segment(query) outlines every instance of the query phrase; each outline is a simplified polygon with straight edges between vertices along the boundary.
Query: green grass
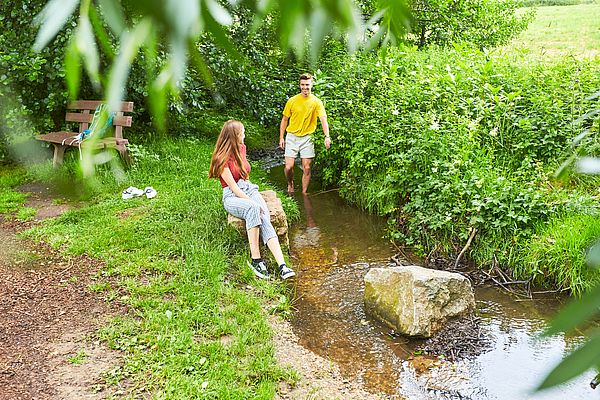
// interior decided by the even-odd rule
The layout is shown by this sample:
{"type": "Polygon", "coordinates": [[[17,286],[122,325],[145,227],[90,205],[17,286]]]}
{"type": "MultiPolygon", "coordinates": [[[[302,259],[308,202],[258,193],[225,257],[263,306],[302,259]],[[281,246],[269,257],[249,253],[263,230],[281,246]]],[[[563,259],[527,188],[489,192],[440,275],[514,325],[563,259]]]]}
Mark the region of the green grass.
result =
{"type": "Polygon", "coordinates": [[[558,288],[566,288],[576,295],[580,295],[594,287],[600,282],[600,270],[586,266],[586,252],[600,237],[600,217],[597,213],[593,214],[582,214],[578,213],[554,218],[547,224],[539,227],[538,232],[527,245],[528,252],[522,264],[515,267],[515,272],[518,276],[527,278],[533,275],[535,282],[558,288]]]}
{"type": "Polygon", "coordinates": [[[76,355],[67,358],[68,362],[74,365],[79,365],[83,364],[87,357],[87,355],[84,349],[80,349],[76,355]]]}
{"type": "Polygon", "coordinates": [[[27,197],[25,194],[14,190],[15,187],[26,182],[27,178],[27,174],[23,169],[12,166],[4,166],[0,168],[0,214],[17,211],[24,203],[27,197]]]}
{"type": "Polygon", "coordinates": [[[578,58],[590,58],[600,55],[600,4],[576,4],[578,5],[538,7],[536,17],[527,30],[503,49],[509,53],[515,52],[520,53],[525,53],[529,56],[546,60],[558,59],[565,56],[572,56],[578,58]]]}
{"type": "MultiPolygon", "coordinates": [[[[46,241],[66,254],[87,254],[105,261],[106,265],[89,289],[105,296],[106,301],[125,302],[131,309],[130,315],[119,317],[100,330],[100,336],[109,346],[126,354],[125,364],[107,376],[107,382],[130,381],[134,388],[127,398],[136,398],[142,393],[150,393],[154,398],[177,399],[272,399],[279,380],[293,380],[295,374],[276,365],[271,339],[271,332],[266,319],[266,312],[290,313],[288,290],[284,283],[257,281],[245,265],[248,255],[246,239],[226,225],[226,215],[221,202],[220,182],[206,178],[213,144],[202,140],[183,139],[139,146],[141,156],[118,184],[110,171],[100,169],[87,206],[69,211],[60,217],[30,230],[26,236],[46,241]],[[121,200],[121,190],[129,186],[152,186],[159,192],[155,199],[138,198],[121,200]],[[107,284],[107,276],[117,277],[118,284],[107,284]],[[232,338],[223,342],[222,337],[232,338]]],[[[252,181],[262,182],[261,172],[254,168],[252,181]]],[[[291,215],[299,212],[288,202],[285,207],[291,215]]]]}

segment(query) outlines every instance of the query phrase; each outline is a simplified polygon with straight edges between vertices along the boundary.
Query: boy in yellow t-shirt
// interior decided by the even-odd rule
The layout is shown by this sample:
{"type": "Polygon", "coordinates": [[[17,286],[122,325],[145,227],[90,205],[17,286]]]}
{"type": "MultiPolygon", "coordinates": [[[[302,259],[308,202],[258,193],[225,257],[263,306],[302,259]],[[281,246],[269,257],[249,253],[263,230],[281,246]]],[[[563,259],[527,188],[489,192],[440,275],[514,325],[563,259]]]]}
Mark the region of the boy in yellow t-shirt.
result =
{"type": "Polygon", "coordinates": [[[314,78],[309,74],[301,74],[300,79],[300,94],[291,97],[286,103],[280,125],[280,134],[279,147],[285,150],[285,174],[288,185],[288,192],[294,192],[293,171],[295,158],[300,154],[303,169],[302,184],[302,193],[307,193],[311,172],[311,164],[315,154],[311,135],[316,129],[318,117],[320,119],[325,138],[325,147],[329,149],[331,142],[325,109],[322,102],[311,93],[314,78]]]}

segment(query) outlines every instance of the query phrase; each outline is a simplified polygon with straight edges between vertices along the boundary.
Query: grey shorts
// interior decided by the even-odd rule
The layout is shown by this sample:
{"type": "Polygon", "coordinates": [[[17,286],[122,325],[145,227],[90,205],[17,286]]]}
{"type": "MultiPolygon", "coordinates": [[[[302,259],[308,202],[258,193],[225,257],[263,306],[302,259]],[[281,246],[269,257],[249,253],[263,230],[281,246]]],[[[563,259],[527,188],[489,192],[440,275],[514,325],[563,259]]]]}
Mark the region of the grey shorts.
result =
{"type": "Polygon", "coordinates": [[[301,158],[314,158],[315,154],[314,145],[312,139],[312,133],[305,136],[299,137],[291,133],[287,133],[285,140],[285,157],[289,157],[296,158],[299,152],[301,158]]]}

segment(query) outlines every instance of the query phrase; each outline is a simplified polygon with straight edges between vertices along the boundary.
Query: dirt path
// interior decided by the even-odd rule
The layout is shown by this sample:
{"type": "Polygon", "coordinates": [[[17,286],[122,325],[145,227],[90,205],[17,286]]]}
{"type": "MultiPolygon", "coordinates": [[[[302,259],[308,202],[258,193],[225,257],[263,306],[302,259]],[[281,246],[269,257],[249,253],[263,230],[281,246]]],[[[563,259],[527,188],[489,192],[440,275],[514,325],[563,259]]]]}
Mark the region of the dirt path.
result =
{"type": "Polygon", "coordinates": [[[18,239],[16,233],[42,219],[56,216],[65,211],[67,206],[54,204],[48,192],[44,188],[31,185],[24,190],[33,192],[27,206],[39,209],[35,221],[25,224],[17,223],[0,217],[0,399],[95,399],[106,398],[109,393],[103,383],[102,374],[120,364],[120,355],[103,345],[95,338],[95,332],[106,320],[119,311],[114,309],[99,296],[92,294],[88,288],[93,276],[102,266],[99,261],[83,256],[67,259],[49,247],[18,239]]]}

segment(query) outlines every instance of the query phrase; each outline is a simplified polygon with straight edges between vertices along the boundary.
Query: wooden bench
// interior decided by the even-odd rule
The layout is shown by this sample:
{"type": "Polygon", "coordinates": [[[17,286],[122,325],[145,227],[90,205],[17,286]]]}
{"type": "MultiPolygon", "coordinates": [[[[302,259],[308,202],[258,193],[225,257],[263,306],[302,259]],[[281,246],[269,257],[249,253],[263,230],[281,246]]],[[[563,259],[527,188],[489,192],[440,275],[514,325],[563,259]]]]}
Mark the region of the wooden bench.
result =
{"type": "Polygon", "coordinates": [[[61,165],[63,162],[65,150],[70,147],[79,147],[83,148],[91,146],[96,150],[113,149],[117,150],[125,162],[129,163],[129,159],[126,146],[130,142],[123,138],[123,127],[130,127],[132,123],[132,117],[124,115],[124,112],[133,112],[133,102],[122,102],[120,108],[113,117],[114,135],[110,134],[100,139],[89,139],[85,140],[80,144],[72,139],[73,137],[87,129],[92,121],[95,110],[103,101],[79,100],[68,104],[65,121],[79,123],[79,132],[70,132],[66,131],[52,132],[36,136],[37,140],[44,141],[50,143],[54,146],[54,154],[53,163],[55,167],[61,165]]]}

